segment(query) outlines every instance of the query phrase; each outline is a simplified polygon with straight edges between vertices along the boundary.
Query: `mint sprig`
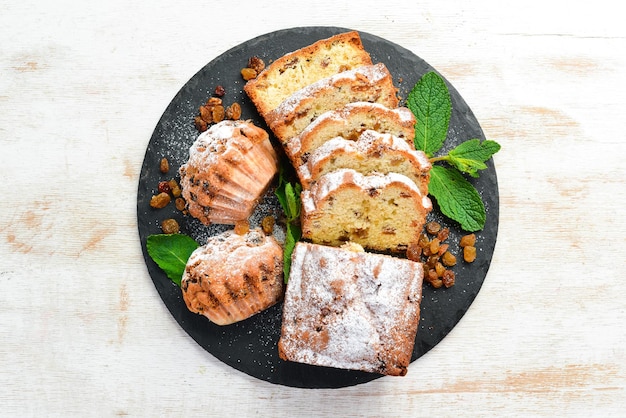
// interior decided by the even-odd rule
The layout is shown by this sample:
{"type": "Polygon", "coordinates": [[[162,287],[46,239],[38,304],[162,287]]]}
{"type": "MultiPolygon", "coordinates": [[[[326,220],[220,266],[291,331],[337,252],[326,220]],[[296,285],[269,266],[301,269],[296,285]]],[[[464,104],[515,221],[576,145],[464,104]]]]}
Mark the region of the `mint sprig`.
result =
{"type": "Polygon", "coordinates": [[[187,261],[194,250],[198,248],[199,244],[192,238],[183,234],[155,234],[147,237],[146,247],[148,253],[153,260],[166,274],[170,279],[180,287],[187,261]]]}
{"type": "Polygon", "coordinates": [[[279,178],[277,187],[275,193],[285,214],[286,222],[286,233],[284,250],[283,255],[283,262],[284,282],[288,282],[291,264],[291,256],[297,242],[301,239],[302,233],[299,221],[301,205],[301,201],[300,197],[302,189],[301,184],[297,182],[293,183],[287,181],[286,174],[282,165],[279,171],[279,178]]]}
{"type": "Polygon", "coordinates": [[[442,78],[433,72],[429,72],[420,79],[409,94],[407,98],[407,105],[414,114],[418,122],[415,126],[415,137],[414,141],[416,149],[423,151],[430,157],[441,148],[446,139],[452,106],[450,96],[446,85],[442,78]]]}
{"type": "Polygon", "coordinates": [[[431,176],[429,186],[429,193],[436,197],[438,203],[441,211],[444,215],[459,222],[462,228],[467,231],[477,231],[482,229],[486,220],[486,214],[484,206],[479,194],[476,190],[463,176],[458,170],[438,165],[433,165],[431,172],[431,176]]]}
{"type": "Polygon", "coordinates": [[[460,144],[444,156],[432,158],[430,162],[445,161],[452,165],[460,171],[468,174],[473,177],[478,178],[478,170],[482,170],[487,168],[485,162],[500,149],[500,145],[496,142],[491,140],[480,141],[479,139],[472,139],[460,144]]]}
{"type": "Polygon", "coordinates": [[[434,72],[428,72],[418,81],[407,97],[407,106],[416,117],[415,138],[414,142],[416,149],[424,151],[433,165],[429,187],[429,194],[436,199],[443,214],[461,225],[462,229],[471,232],[483,229],[486,219],[485,207],[477,190],[464,178],[463,173],[475,178],[479,176],[479,171],[487,168],[486,162],[501,148],[497,142],[490,140],[471,139],[460,144],[445,155],[435,156],[443,145],[447,136],[452,108],[450,94],[443,78],[434,72]],[[438,162],[446,162],[450,167],[434,164],[438,162]]]}

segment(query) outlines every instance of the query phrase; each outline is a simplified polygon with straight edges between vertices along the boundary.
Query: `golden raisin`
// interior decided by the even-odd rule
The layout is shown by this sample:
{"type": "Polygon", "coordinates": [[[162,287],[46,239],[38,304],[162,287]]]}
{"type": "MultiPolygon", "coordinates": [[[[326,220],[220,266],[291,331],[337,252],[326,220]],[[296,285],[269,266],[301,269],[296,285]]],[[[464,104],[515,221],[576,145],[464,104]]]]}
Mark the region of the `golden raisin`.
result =
{"type": "Polygon", "coordinates": [[[162,192],[158,194],[153,196],[150,201],[150,207],[158,209],[163,208],[168,205],[171,199],[168,193],[167,193],[162,192]]]}
{"type": "Polygon", "coordinates": [[[430,256],[425,263],[425,266],[430,269],[434,269],[437,263],[438,261],[439,263],[439,257],[435,256],[430,256]]]}
{"type": "Polygon", "coordinates": [[[194,123],[196,128],[199,132],[203,132],[207,130],[208,129],[208,125],[200,116],[196,116],[194,120],[194,123]]]}
{"type": "Polygon", "coordinates": [[[179,226],[178,222],[174,219],[166,219],[161,222],[161,228],[164,234],[175,234],[179,232],[179,226]]]}
{"type": "Polygon", "coordinates": [[[437,272],[437,276],[440,278],[441,278],[446,270],[442,263],[441,262],[437,262],[435,266],[435,271],[437,272]]]}
{"type": "Polygon", "coordinates": [[[425,234],[421,234],[419,240],[419,245],[423,248],[425,248],[429,246],[430,244],[430,242],[428,238],[425,234]]]}
{"type": "Polygon", "coordinates": [[[218,123],[224,120],[225,114],[225,110],[223,106],[221,105],[217,105],[212,108],[212,119],[214,123],[218,123]]]}
{"type": "Polygon", "coordinates": [[[221,98],[217,97],[209,97],[211,98],[207,99],[206,106],[210,108],[211,108],[218,105],[222,105],[223,102],[221,98]]]}
{"type": "Polygon", "coordinates": [[[442,281],[446,288],[448,288],[454,285],[455,283],[455,273],[451,270],[446,270],[443,275],[442,280],[442,281]]]}
{"type": "Polygon", "coordinates": [[[162,158],[160,162],[160,169],[161,173],[165,174],[166,173],[169,171],[169,163],[167,159],[168,158],[162,158]]]}
{"type": "Polygon", "coordinates": [[[440,230],[441,229],[441,225],[437,222],[435,221],[431,221],[426,224],[426,230],[429,234],[433,235],[437,234],[440,230]]]}
{"type": "Polygon", "coordinates": [[[267,216],[262,219],[261,226],[264,233],[269,235],[273,233],[273,229],[274,227],[275,221],[274,217],[270,216],[267,216]]]}
{"type": "Polygon", "coordinates": [[[181,211],[185,210],[186,206],[186,203],[184,199],[185,198],[179,197],[175,199],[175,205],[177,210],[181,211]]]}
{"type": "Polygon", "coordinates": [[[447,244],[440,244],[438,253],[436,253],[440,256],[442,256],[447,250],[448,252],[449,245],[447,244]]]}
{"type": "Polygon", "coordinates": [[[410,243],[408,246],[407,250],[406,257],[410,260],[418,262],[421,261],[422,250],[422,246],[421,248],[418,243],[410,243]]]}
{"type": "Polygon", "coordinates": [[[249,232],[250,226],[249,228],[249,224],[247,220],[244,220],[240,221],[235,222],[234,231],[237,235],[244,235],[249,232]]]}
{"type": "Polygon", "coordinates": [[[257,74],[264,70],[265,66],[265,64],[263,60],[257,56],[252,56],[248,61],[248,68],[255,70],[257,74]]]}
{"type": "Polygon", "coordinates": [[[437,235],[437,238],[442,242],[446,240],[449,236],[449,228],[445,227],[446,228],[442,228],[437,235]]]}
{"type": "Polygon", "coordinates": [[[247,81],[252,79],[256,78],[257,74],[257,73],[254,69],[250,68],[243,68],[241,71],[241,72],[243,79],[247,81]]]}
{"type": "Polygon", "coordinates": [[[472,246],[466,246],[464,247],[463,248],[463,256],[465,261],[469,263],[472,263],[476,258],[476,247],[472,246]]]}
{"type": "Polygon", "coordinates": [[[232,120],[237,120],[241,118],[241,111],[242,113],[241,107],[238,103],[234,103],[232,104],[226,108],[225,115],[226,118],[232,120]]]}
{"type": "Polygon", "coordinates": [[[428,276],[427,281],[435,288],[440,288],[443,284],[443,283],[442,279],[437,276],[437,272],[433,269],[432,269],[428,271],[428,276]]]}
{"type": "Polygon", "coordinates": [[[180,187],[175,179],[172,179],[168,181],[169,187],[170,185],[170,193],[176,198],[181,196],[181,191],[180,187]]]}
{"type": "Polygon", "coordinates": [[[461,237],[459,246],[463,247],[470,246],[474,246],[476,241],[476,237],[474,233],[461,237]]]}
{"type": "Polygon", "coordinates": [[[438,254],[440,245],[440,242],[438,238],[434,238],[430,243],[430,247],[429,245],[431,255],[432,254],[438,254]]]}
{"type": "Polygon", "coordinates": [[[200,106],[199,111],[200,117],[205,123],[209,124],[213,122],[212,111],[210,107],[206,106],[200,106]]]}
{"type": "Polygon", "coordinates": [[[454,266],[456,263],[456,258],[453,254],[448,251],[446,251],[441,257],[442,264],[448,267],[454,266]]]}

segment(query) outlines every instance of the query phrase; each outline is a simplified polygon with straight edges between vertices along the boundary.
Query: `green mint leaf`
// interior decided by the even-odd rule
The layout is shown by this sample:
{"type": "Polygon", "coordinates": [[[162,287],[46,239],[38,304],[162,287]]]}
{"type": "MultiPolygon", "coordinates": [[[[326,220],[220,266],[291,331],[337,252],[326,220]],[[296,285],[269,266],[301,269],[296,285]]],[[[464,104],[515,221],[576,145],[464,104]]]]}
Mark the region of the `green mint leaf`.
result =
{"type": "Polygon", "coordinates": [[[477,170],[481,170],[486,168],[485,162],[494,154],[500,150],[500,146],[497,142],[490,140],[481,141],[478,139],[472,139],[460,144],[448,153],[449,162],[462,172],[466,172],[474,177],[478,177],[477,170]]]}
{"type": "Polygon", "coordinates": [[[490,140],[481,141],[478,139],[471,139],[460,144],[448,153],[456,157],[470,159],[482,162],[485,162],[501,149],[500,145],[496,141],[490,140]]]}
{"type": "Polygon", "coordinates": [[[288,281],[290,272],[291,262],[291,256],[296,244],[300,240],[302,233],[300,226],[295,224],[287,223],[287,227],[285,240],[285,244],[283,256],[283,263],[284,279],[285,285],[288,281]]]}
{"type": "Polygon", "coordinates": [[[183,234],[158,234],[148,236],[146,245],[148,253],[155,262],[166,274],[173,282],[180,286],[183,274],[188,260],[191,254],[199,245],[195,240],[188,236],[183,234]]]}
{"type": "Polygon", "coordinates": [[[282,166],[280,167],[278,185],[275,192],[286,218],[286,231],[283,258],[284,282],[288,282],[291,264],[291,256],[297,242],[301,239],[302,233],[299,223],[299,219],[301,208],[301,197],[302,187],[300,183],[296,182],[292,183],[288,181],[282,166]]]}
{"type": "Polygon", "coordinates": [[[431,177],[429,185],[429,194],[435,198],[439,206],[442,213],[446,216],[458,222],[465,231],[472,232],[481,230],[484,226],[486,218],[486,211],[480,196],[476,190],[463,176],[459,171],[453,168],[450,169],[439,165],[433,165],[431,172],[431,177]]]}
{"type": "Polygon", "coordinates": [[[442,146],[445,141],[447,135],[452,108],[450,95],[447,87],[443,79],[439,75],[434,72],[429,72],[424,75],[416,84],[407,97],[407,107],[412,111],[416,118],[415,131],[415,137],[414,141],[416,149],[423,151],[431,158],[442,146]]]}
{"type": "Polygon", "coordinates": [[[288,221],[291,222],[295,220],[299,217],[300,213],[300,208],[301,204],[300,197],[301,189],[301,185],[297,182],[294,187],[290,182],[285,184],[286,209],[285,211],[288,221]]]}
{"type": "Polygon", "coordinates": [[[280,204],[284,212],[288,206],[285,191],[285,185],[286,181],[284,175],[284,170],[282,165],[279,166],[279,171],[278,184],[274,192],[278,199],[280,204]]]}
{"type": "Polygon", "coordinates": [[[287,175],[284,171],[283,167],[280,166],[278,184],[275,190],[275,195],[276,195],[288,221],[288,222],[292,222],[298,218],[300,214],[300,196],[302,189],[300,183],[296,182],[292,184],[287,179],[287,175]]]}
{"type": "Polygon", "coordinates": [[[487,168],[486,164],[482,162],[470,159],[456,157],[449,155],[448,162],[460,171],[468,174],[473,177],[478,178],[478,170],[482,170],[487,168]]]}

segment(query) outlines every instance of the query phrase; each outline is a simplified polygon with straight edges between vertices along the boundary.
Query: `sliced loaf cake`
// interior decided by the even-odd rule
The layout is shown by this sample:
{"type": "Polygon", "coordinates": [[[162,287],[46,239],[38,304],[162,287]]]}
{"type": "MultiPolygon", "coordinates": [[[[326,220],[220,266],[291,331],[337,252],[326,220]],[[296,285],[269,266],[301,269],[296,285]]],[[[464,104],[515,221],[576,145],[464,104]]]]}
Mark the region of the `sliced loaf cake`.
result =
{"type": "Polygon", "coordinates": [[[283,146],[292,138],[299,134],[312,122],[319,116],[325,112],[338,109],[351,102],[376,102],[393,109],[398,106],[397,90],[394,85],[392,77],[384,64],[379,63],[374,65],[361,66],[353,70],[345,71],[310,84],[292,94],[266,116],[266,122],[283,146]]]}
{"type": "Polygon", "coordinates": [[[402,174],[392,173],[384,175],[377,173],[365,176],[351,169],[342,169],[322,175],[309,189],[302,192],[302,212],[301,216],[303,237],[310,240],[314,243],[335,246],[347,241],[355,242],[367,249],[382,251],[405,251],[410,243],[417,242],[424,226],[426,215],[432,210],[432,204],[429,198],[422,194],[414,182],[402,174]]]}
{"type": "Polygon", "coordinates": [[[422,264],[408,260],[379,254],[352,251],[344,248],[336,248],[306,243],[298,243],[293,251],[291,274],[286,290],[280,338],[278,344],[279,356],[285,360],[321,366],[358,370],[396,376],[405,375],[410,362],[419,321],[423,272],[422,264]]]}
{"type": "Polygon", "coordinates": [[[256,107],[260,115],[264,117],[290,95],[296,91],[312,83],[340,72],[353,69],[363,65],[372,65],[371,57],[364,49],[358,32],[352,31],[333,36],[316,42],[310,45],[282,56],[271,64],[254,79],[248,81],[243,88],[256,107]]]}
{"type": "Polygon", "coordinates": [[[306,189],[324,174],[343,168],[351,168],[365,175],[377,172],[382,174],[395,173],[403,174],[412,180],[418,187],[423,195],[427,195],[431,165],[426,155],[421,151],[416,150],[403,139],[389,134],[384,134],[371,130],[365,130],[355,142],[338,136],[323,144],[312,153],[305,164],[301,165],[297,170],[302,186],[306,189]]]}
{"type": "Polygon", "coordinates": [[[414,128],[416,120],[412,112],[407,107],[389,108],[377,103],[362,102],[350,103],[339,109],[326,112],[321,115],[303,130],[301,134],[293,138],[286,143],[285,150],[296,168],[305,163],[312,152],[328,140],[339,136],[351,140],[356,140],[362,131],[369,129],[384,133],[388,133],[405,140],[410,146],[414,147],[413,141],[415,132],[414,128]]]}

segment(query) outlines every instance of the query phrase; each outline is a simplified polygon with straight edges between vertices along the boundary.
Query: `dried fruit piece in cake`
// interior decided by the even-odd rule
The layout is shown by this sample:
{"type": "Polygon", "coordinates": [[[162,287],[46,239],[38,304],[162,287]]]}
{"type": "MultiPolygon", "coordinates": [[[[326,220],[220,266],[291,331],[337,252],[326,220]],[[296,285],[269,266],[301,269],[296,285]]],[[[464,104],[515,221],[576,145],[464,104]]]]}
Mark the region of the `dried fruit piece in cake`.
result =
{"type": "Polygon", "coordinates": [[[344,369],[351,369],[390,375],[405,375],[410,362],[419,320],[423,272],[421,263],[380,254],[352,251],[348,249],[323,246],[307,243],[298,243],[293,253],[291,272],[285,296],[281,333],[278,345],[279,355],[283,360],[344,369]]]}
{"type": "Polygon", "coordinates": [[[398,106],[397,90],[393,83],[392,77],[385,65],[380,64],[362,66],[350,71],[345,71],[313,83],[295,92],[287,98],[276,108],[266,115],[265,120],[272,131],[282,144],[286,144],[292,138],[300,134],[308,125],[325,112],[338,109],[349,103],[358,102],[368,102],[379,103],[390,108],[394,108],[398,106]]]}
{"type": "Polygon", "coordinates": [[[359,35],[355,30],[333,36],[287,54],[277,59],[256,77],[248,81],[243,88],[263,118],[294,92],[321,79],[346,70],[350,70],[360,66],[373,64],[369,55],[364,49],[359,35]]]}
{"type": "Polygon", "coordinates": [[[297,171],[303,188],[307,189],[314,182],[324,174],[343,168],[351,168],[365,175],[377,172],[383,174],[395,172],[409,177],[418,187],[423,196],[428,194],[428,187],[431,165],[425,153],[416,150],[404,140],[389,134],[384,134],[371,130],[366,130],[359,136],[358,140],[353,141],[338,137],[328,141],[312,153],[305,164],[299,167],[297,171]]]}
{"type": "Polygon", "coordinates": [[[432,204],[428,196],[422,194],[414,182],[404,175],[393,173],[384,175],[377,173],[365,176],[351,169],[342,169],[325,174],[307,190],[302,193],[302,212],[301,216],[303,237],[315,243],[337,246],[347,241],[353,241],[369,249],[384,251],[406,251],[409,244],[418,241],[426,216],[432,209],[432,204]]]}
{"type": "Polygon", "coordinates": [[[191,312],[203,315],[218,325],[227,325],[247,318],[275,304],[283,298],[283,248],[274,237],[265,235],[260,229],[254,229],[242,235],[237,234],[233,231],[227,231],[209,238],[206,244],[196,249],[189,258],[181,282],[181,287],[185,304],[191,312]]]}
{"type": "Polygon", "coordinates": [[[189,159],[180,169],[182,194],[186,202],[189,213],[205,224],[217,223],[222,224],[234,224],[249,217],[261,196],[266,190],[277,171],[278,158],[270,142],[268,132],[246,121],[230,121],[226,120],[214,125],[199,136],[191,147],[189,159]]]}
{"type": "Polygon", "coordinates": [[[356,140],[363,131],[370,129],[383,133],[387,133],[403,139],[414,149],[413,139],[414,141],[416,119],[412,112],[406,107],[390,108],[377,103],[362,102],[350,103],[339,109],[326,112],[321,115],[303,130],[301,134],[289,140],[285,145],[285,151],[290,158],[294,166],[298,167],[307,161],[309,155],[327,141],[339,136],[351,140],[356,140]]]}

